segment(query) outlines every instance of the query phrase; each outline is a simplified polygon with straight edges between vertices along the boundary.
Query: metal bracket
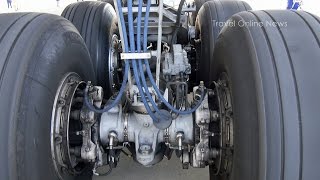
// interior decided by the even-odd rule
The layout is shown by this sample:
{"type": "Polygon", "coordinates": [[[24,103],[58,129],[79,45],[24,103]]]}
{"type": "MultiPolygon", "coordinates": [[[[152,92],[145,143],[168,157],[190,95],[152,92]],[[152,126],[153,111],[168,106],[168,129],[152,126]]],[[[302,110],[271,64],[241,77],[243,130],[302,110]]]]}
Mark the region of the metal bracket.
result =
{"type": "Polygon", "coordinates": [[[151,56],[151,52],[148,52],[144,53],[121,53],[120,56],[122,60],[130,60],[145,59],[151,59],[152,55],[151,56]]]}

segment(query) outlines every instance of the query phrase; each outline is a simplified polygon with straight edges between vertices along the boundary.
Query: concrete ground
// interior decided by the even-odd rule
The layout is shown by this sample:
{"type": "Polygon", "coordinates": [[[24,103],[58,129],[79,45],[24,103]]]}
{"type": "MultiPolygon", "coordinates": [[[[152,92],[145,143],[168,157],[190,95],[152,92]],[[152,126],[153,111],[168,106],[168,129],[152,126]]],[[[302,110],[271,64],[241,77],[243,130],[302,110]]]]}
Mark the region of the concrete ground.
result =
{"type": "Polygon", "coordinates": [[[105,177],[94,177],[93,180],[209,180],[209,168],[201,169],[191,168],[191,167],[187,170],[182,169],[182,165],[179,159],[173,156],[171,160],[163,159],[163,161],[156,165],[148,168],[138,164],[131,159],[126,156],[122,154],[120,162],[117,168],[113,170],[111,174],[105,177]]]}

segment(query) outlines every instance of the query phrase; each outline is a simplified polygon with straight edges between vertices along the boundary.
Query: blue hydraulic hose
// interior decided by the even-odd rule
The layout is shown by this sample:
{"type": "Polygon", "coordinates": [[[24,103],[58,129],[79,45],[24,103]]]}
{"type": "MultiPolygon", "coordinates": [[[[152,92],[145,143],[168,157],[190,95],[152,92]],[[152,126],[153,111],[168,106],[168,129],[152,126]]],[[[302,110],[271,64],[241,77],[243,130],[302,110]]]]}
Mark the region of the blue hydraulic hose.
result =
{"type": "MultiPolygon", "coordinates": [[[[128,76],[130,68],[130,65],[128,61],[125,61],[125,71],[122,84],[119,92],[114,101],[113,101],[109,106],[107,102],[106,105],[103,109],[98,109],[89,102],[88,93],[88,87],[85,88],[84,98],[84,102],[87,107],[92,111],[96,112],[97,113],[103,113],[108,111],[119,103],[127,85],[128,76]]],[[[128,49],[128,45],[126,29],[124,21],[123,12],[122,14],[121,0],[117,0],[118,2],[118,10],[120,15],[120,19],[123,30],[123,35],[125,47],[125,50],[127,53],[128,49]]]]}
{"type": "Polygon", "coordinates": [[[141,34],[141,24],[142,8],[142,4],[143,4],[142,0],[139,0],[138,5],[139,3],[138,7],[138,11],[137,24],[137,51],[140,52],[141,50],[141,38],[140,40],[141,34]]]}
{"type": "MultiPolygon", "coordinates": [[[[143,69],[142,61],[140,60],[138,60],[138,65],[140,73],[141,80],[147,96],[154,109],[159,115],[163,117],[164,116],[162,112],[159,109],[157,105],[154,101],[148,89],[148,88],[145,77],[143,69]]],[[[142,5],[143,4],[142,0],[139,0],[138,14],[137,21],[137,51],[140,52],[141,50],[141,23],[142,5]]]]}
{"type": "MultiPolygon", "coordinates": [[[[178,114],[182,114],[183,115],[192,113],[200,106],[202,101],[203,101],[205,93],[204,90],[202,90],[200,102],[199,100],[196,106],[189,110],[181,111],[175,108],[168,102],[166,100],[161,93],[156,84],[154,80],[153,76],[151,72],[150,67],[148,60],[145,59],[144,62],[146,66],[147,73],[151,83],[158,96],[160,99],[169,109],[178,114]]],[[[144,26],[144,38],[143,45],[144,51],[147,51],[147,41],[148,25],[149,13],[151,4],[150,0],[148,0],[146,11],[144,26]]]]}
{"type": "MultiPolygon", "coordinates": [[[[136,60],[133,59],[132,61],[132,65],[134,73],[134,77],[136,81],[137,86],[139,90],[143,103],[145,106],[147,111],[151,117],[154,121],[159,121],[159,120],[152,111],[148,103],[144,94],[144,92],[141,85],[139,75],[137,68],[136,60]]],[[[133,53],[135,50],[134,31],[133,24],[132,5],[132,0],[129,0],[128,3],[128,17],[129,33],[130,49],[133,53]]]]}
{"type": "MultiPolygon", "coordinates": [[[[130,65],[126,60],[125,65],[125,73],[121,87],[119,93],[114,101],[110,105],[105,107],[102,109],[98,109],[91,104],[88,99],[88,86],[85,90],[85,95],[84,97],[86,106],[91,110],[97,113],[103,113],[110,110],[111,108],[115,106],[119,103],[124,92],[127,84],[129,69],[130,69],[130,65]]],[[[202,90],[201,99],[194,108],[185,111],[181,111],[176,109],[169,103],[165,99],[156,85],[151,72],[150,67],[148,60],[144,60],[146,67],[148,76],[152,85],[160,99],[166,106],[174,112],[178,114],[189,114],[194,112],[200,105],[205,94],[202,90]]],[[[155,116],[145,98],[140,81],[136,61],[132,60],[133,69],[138,88],[141,93],[141,97],[146,108],[153,120],[159,120],[155,116]]],[[[135,50],[135,46],[133,30],[132,4],[132,0],[128,0],[128,14],[129,28],[130,48],[133,53],[135,50]]],[[[123,30],[123,39],[125,46],[125,52],[128,52],[128,42],[126,30],[121,4],[121,0],[117,0],[118,4],[118,10],[120,15],[120,19],[123,30]]],[[[151,2],[152,1],[148,0],[144,26],[144,35],[143,48],[145,52],[147,49],[147,42],[148,22],[151,2]]],[[[150,101],[155,108],[155,104],[151,97],[150,101]]],[[[145,77],[144,76],[143,71],[141,76],[145,77]]],[[[142,63],[140,67],[142,68],[142,63]]],[[[145,83],[145,81],[142,82],[145,83]]],[[[148,95],[149,91],[147,94],[148,95]]]]}

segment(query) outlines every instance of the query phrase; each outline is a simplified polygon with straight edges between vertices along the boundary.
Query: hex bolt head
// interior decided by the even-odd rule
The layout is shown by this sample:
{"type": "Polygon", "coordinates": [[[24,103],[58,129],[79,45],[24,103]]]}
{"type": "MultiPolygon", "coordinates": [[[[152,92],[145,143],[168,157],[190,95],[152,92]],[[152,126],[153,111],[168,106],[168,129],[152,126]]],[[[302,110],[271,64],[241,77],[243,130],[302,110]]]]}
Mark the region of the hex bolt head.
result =
{"type": "Polygon", "coordinates": [[[182,166],[183,169],[189,169],[189,164],[187,163],[183,163],[182,166]]]}
{"type": "Polygon", "coordinates": [[[81,119],[85,119],[86,117],[85,113],[81,112],[80,115],[81,113],[80,117],[81,119]]]}
{"type": "Polygon", "coordinates": [[[204,87],[204,81],[200,81],[200,85],[198,86],[203,87],[204,87]]]}
{"type": "Polygon", "coordinates": [[[68,82],[68,83],[73,84],[77,81],[73,78],[70,78],[68,82]]]}
{"type": "Polygon", "coordinates": [[[56,135],[55,139],[54,139],[56,144],[61,144],[62,142],[62,136],[60,135],[56,135]]]}
{"type": "Polygon", "coordinates": [[[58,100],[59,105],[65,105],[65,100],[61,98],[58,100]]]}
{"type": "Polygon", "coordinates": [[[87,146],[85,149],[86,152],[89,152],[90,150],[89,146],[88,148],[87,146]]]}
{"type": "Polygon", "coordinates": [[[149,128],[149,124],[150,123],[147,122],[143,123],[143,126],[147,128],[148,126],[149,128]]]}
{"type": "Polygon", "coordinates": [[[152,150],[151,146],[147,145],[141,145],[139,148],[139,152],[146,155],[146,154],[150,154],[152,151],[152,150]]]}

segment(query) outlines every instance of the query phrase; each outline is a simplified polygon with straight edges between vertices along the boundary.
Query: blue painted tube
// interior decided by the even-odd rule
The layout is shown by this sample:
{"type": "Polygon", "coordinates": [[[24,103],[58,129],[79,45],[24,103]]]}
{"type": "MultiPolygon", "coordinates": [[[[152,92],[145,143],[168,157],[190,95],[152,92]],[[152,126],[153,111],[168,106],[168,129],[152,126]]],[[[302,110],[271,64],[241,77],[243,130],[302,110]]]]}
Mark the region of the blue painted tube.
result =
{"type": "Polygon", "coordinates": [[[140,52],[141,50],[141,38],[140,40],[141,36],[141,24],[142,8],[142,4],[143,4],[142,0],[139,0],[138,10],[137,25],[137,51],[140,52]]]}
{"type": "MultiPolygon", "coordinates": [[[[144,92],[141,85],[139,74],[137,67],[136,60],[131,60],[134,73],[134,77],[136,81],[137,86],[139,90],[141,98],[146,109],[151,118],[155,121],[159,121],[159,120],[152,111],[148,103],[144,94],[144,92]]],[[[135,50],[134,30],[133,23],[132,4],[132,0],[129,0],[128,3],[128,18],[129,32],[129,36],[130,48],[131,52],[134,52],[135,50]]]]}
{"type": "Polygon", "coordinates": [[[288,0],[287,3],[287,9],[289,9],[290,10],[293,6],[293,0],[288,0]]]}
{"type": "MultiPolygon", "coordinates": [[[[121,99],[127,85],[129,71],[130,69],[130,65],[128,61],[126,61],[125,64],[125,71],[122,84],[119,92],[117,96],[114,101],[113,100],[109,106],[107,102],[106,105],[103,109],[98,109],[92,105],[89,101],[88,94],[88,86],[85,90],[84,95],[84,102],[87,107],[92,111],[96,112],[97,113],[103,113],[108,111],[115,106],[118,105],[121,99]]],[[[121,0],[118,0],[118,9],[120,16],[120,22],[123,28],[123,35],[126,52],[128,49],[128,43],[126,29],[124,21],[123,12],[122,14],[121,0]]]]}
{"type": "Polygon", "coordinates": [[[293,0],[288,0],[287,3],[287,9],[290,10],[298,10],[301,5],[300,2],[297,2],[293,0]]]}
{"type": "MultiPolygon", "coordinates": [[[[142,84],[145,90],[145,91],[150,103],[152,104],[153,108],[160,116],[164,117],[163,113],[160,111],[157,105],[152,98],[152,97],[149,91],[148,92],[148,87],[146,81],[146,80],[143,69],[143,65],[141,60],[138,60],[138,66],[140,74],[142,84]]],[[[143,4],[142,0],[139,0],[138,14],[137,21],[137,51],[140,52],[141,50],[141,23],[142,5],[143,4]]],[[[147,16],[147,13],[146,14],[147,16]]]]}

